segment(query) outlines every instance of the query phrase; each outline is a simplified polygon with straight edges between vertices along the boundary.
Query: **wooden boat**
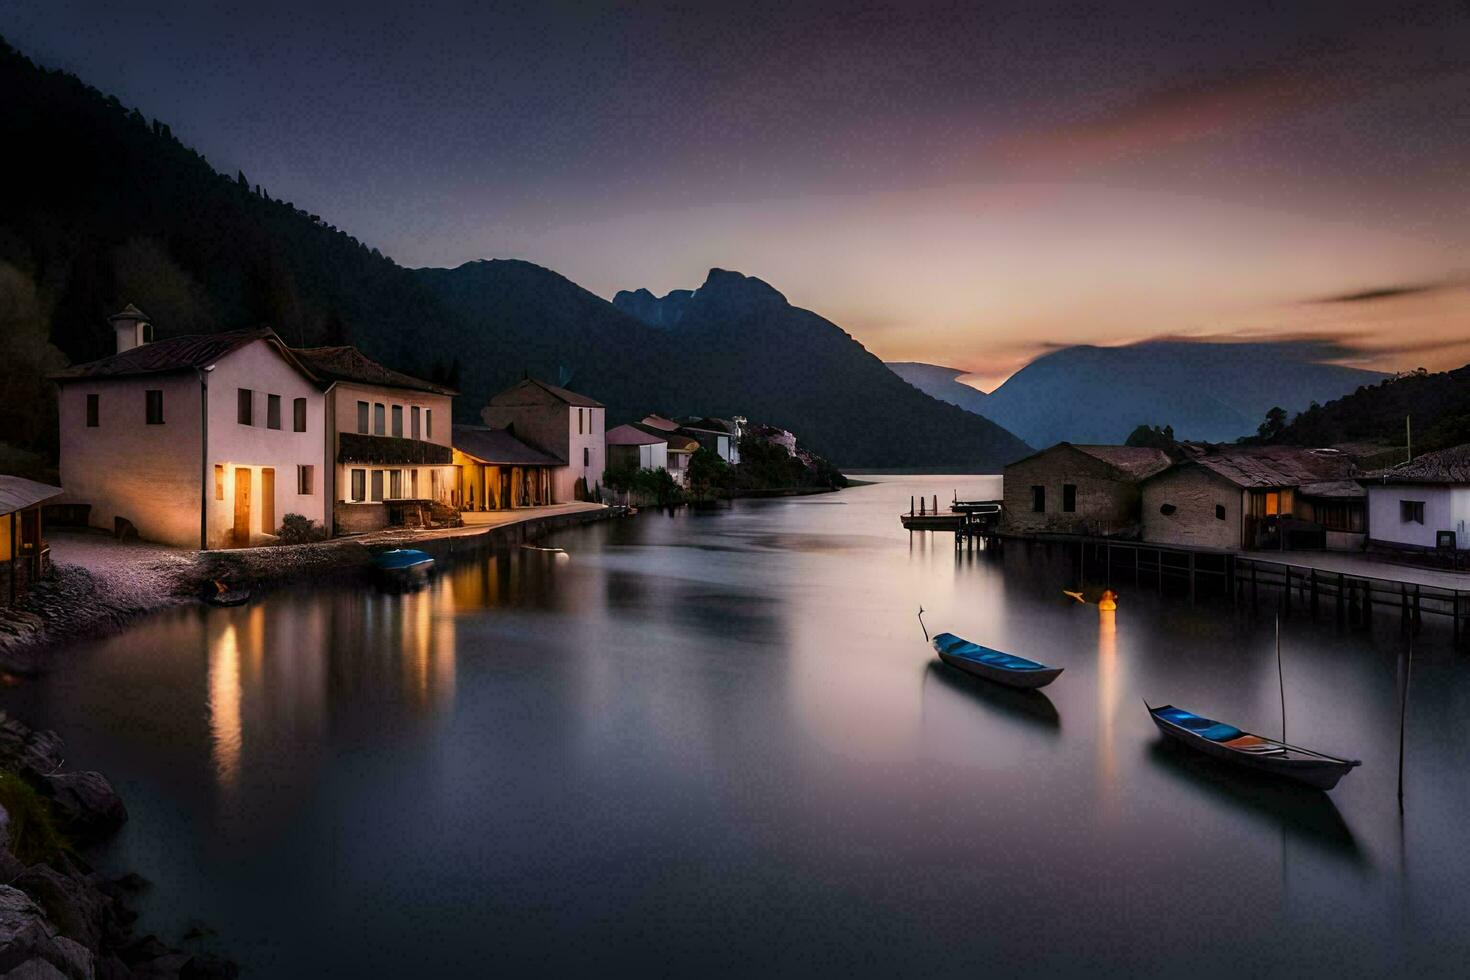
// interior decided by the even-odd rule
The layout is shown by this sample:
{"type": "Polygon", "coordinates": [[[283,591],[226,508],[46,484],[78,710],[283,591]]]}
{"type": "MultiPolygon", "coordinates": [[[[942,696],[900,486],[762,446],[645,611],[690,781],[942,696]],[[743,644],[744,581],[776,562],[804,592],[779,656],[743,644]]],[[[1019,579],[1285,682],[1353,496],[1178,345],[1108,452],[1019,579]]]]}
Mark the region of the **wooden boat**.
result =
{"type": "Polygon", "coordinates": [[[434,567],[434,558],[423,551],[412,549],[397,548],[374,553],[373,558],[374,564],[381,580],[387,585],[400,588],[415,586],[426,581],[434,567]]]}
{"type": "Polygon", "coordinates": [[[1152,719],[1163,734],[1207,756],[1264,773],[1296,781],[1323,790],[1331,790],[1347,772],[1361,764],[1359,760],[1345,760],[1304,749],[1243,731],[1234,726],[1202,717],[1171,705],[1155,708],[1145,703],[1152,719]]]}
{"type": "Polygon", "coordinates": [[[951,667],[1000,684],[1019,689],[1036,689],[1048,685],[1061,674],[1064,668],[1048,666],[975,644],[951,633],[941,633],[934,636],[932,643],[941,660],[951,667]]]}

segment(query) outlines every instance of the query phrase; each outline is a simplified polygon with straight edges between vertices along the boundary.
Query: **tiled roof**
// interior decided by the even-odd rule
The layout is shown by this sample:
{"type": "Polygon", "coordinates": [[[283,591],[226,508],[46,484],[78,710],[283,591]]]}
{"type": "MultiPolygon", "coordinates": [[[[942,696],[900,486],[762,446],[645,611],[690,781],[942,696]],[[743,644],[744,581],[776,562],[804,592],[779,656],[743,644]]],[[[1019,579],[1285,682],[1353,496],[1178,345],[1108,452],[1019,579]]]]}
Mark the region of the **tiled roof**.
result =
{"type": "Polygon", "coordinates": [[[1302,484],[1297,489],[1301,496],[1331,499],[1343,499],[1360,498],[1365,496],[1364,488],[1355,480],[1334,480],[1315,483],[1302,484]]]}
{"type": "Polygon", "coordinates": [[[325,380],[355,382],[379,386],[392,387],[449,395],[458,394],[454,389],[408,375],[388,368],[371,359],[352,346],[333,346],[301,349],[294,349],[294,353],[314,373],[325,380]]]}
{"type": "Polygon", "coordinates": [[[558,466],[565,465],[564,461],[526,445],[507,430],[481,426],[457,424],[453,426],[453,447],[463,453],[489,464],[530,465],[558,466]]]}
{"type": "Polygon", "coordinates": [[[1470,443],[1450,448],[1425,454],[1391,468],[1375,471],[1364,476],[1364,482],[1384,483],[1439,484],[1470,484],[1470,443]]]}
{"type": "Polygon", "coordinates": [[[517,399],[519,394],[529,387],[537,388],[551,395],[555,398],[571,406],[588,407],[605,407],[600,403],[586,396],[531,378],[527,378],[494,395],[490,400],[490,404],[495,406],[524,404],[517,399]]]}
{"type": "Polygon", "coordinates": [[[29,507],[59,495],[63,492],[61,488],[15,476],[0,475],[0,514],[9,514],[29,507]]]}
{"type": "Polygon", "coordinates": [[[256,340],[270,340],[285,353],[286,349],[272,330],[262,327],[213,334],[178,337],[141,345],[101,359],[70,367],[51,375],[53,380],[66,381],[87,378],[118,377],[155,374],[204,368],[230,353],[256,340]]]}
{"type": "Polygon", "coordinates": [[[1349,479],[1357,475],[1356,465],[1350,457],[1334,450],[1284,446],[1205,446],[1189,445],[1184,448],[1190,460],[1242,488],[1281,488],[1349,479]]]}
{"type": "Polygon", "coordinates": [[[633,425],[625,424],[616,427],[606,432],[605,437],[607,445],[621,445],[634,446],[666,444],[668,440],[664,434],[655,435],[639,427],[633,425]]]}
{"type": "Polygon", "coordinates": [[[654,429],[665,432],[675,432],[679,427],[679,423],[675,421],[655,415],[648,415],[639,424],[654,429]]]}
{"type": "Polygon", "coordinates": [[[1073,445],[1072,448],[1094,457],[1135,478],[1141,480],[1170,466],[1173,460],[1162,450],[1155,448],[1108,445],[1073,445]]]}

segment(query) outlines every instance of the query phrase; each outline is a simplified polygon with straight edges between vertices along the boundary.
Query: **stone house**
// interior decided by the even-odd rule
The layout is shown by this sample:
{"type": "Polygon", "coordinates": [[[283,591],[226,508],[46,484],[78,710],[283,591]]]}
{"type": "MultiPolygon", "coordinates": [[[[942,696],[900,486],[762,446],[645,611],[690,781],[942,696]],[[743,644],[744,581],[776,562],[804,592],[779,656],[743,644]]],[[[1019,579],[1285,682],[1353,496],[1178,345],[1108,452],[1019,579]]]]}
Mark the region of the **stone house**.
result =
{"type": "Polygon", "coordinates": [[[483,423],[491,429],[507,429],[520,441],[559,461],[552,478],[552,502],[591,499],[591,490],[602,482],[605,465],[605,407],[589,397],[533,379],[527,378],[493,396],[481,412],[483,423]]]}
{"type": "Polygon", "coordinates": [[[1075,445],[1063,442],[1006,466],[1003,479],[1003,532],[1011,534],[1070,534],[1119,537],[1137,537],[1140,527],[1141,482],[1171,465],[1171,457],[1160,449],[1105,445],[1075,445]]]}
{"type": "Polygon", "coordinates": [[[1363,547],[1365,525],[1362,490],[1353,479],[1356,469],[1351,459],[1338,451],[1284,446],[1210,446],[1187,444],[1180,447],[1186,458],[1144,481],[1142,502],[1143,540],[1152,543],[1224,550],[1323,548],[1334,550],[1353,550],[1363,547]]]}

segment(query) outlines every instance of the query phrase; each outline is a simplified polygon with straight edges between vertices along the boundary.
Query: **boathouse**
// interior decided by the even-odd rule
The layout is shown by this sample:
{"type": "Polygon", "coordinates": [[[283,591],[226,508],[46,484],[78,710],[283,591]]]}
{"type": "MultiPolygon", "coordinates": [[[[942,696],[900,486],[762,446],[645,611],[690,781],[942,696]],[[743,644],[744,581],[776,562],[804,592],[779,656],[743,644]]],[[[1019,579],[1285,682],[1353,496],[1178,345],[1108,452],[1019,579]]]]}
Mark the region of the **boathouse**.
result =
{"type": "Polygon", "coordinates": [[[552,475],[551,502],[592,499],[592,490],[601,484],[605,467],[605,406],[587,396],[534,379],[527,378],[493,396],[481,412],[481,419],[487,428],[508,430],[517,440],[555,460],[557,464],[552,475]]]}
{"type": "Polygon", "coordinates": [[[1375,549],[1423,553],[1429,551],[1451,552],[1470,548],[1470,450],[1470,443],[1422,455],[1410,461],[1366,475],[1360,481],[1367,495],[1368,525],[1371,547],[1375,549]]]}
{"type": "Polygon", "coordinates": [[[1357,472],[1351,459],[1337,450],[1295,447],[1183,444],[1185,459],[1144,481],[1142,498],[1143,540],[1151,543],[1223,550],[1284,549],[1358,550],[1365,544],[1364,494],[1353,478],[1357,472]]]}
{"type": "Polygon", "coordinates": [[[1140,485],[1144,479],[1167,468],[1173,460],[1164,451],[1154,448],[1101,445],[1076,445],[1063,442],[1006,466],[1003,481],[1004,512],[1003,530],[1011,535],[1066,534],[1111,537],[1138,537],[1140,526],[1140,485]]]}
{"type": "Polygon", "coordinates": [[[49,566],[49,550],[45,540],[42,505],[60,495],[62,488],[14,476],[0,475],[0,600],[14,607],[26,594],[31,585],[47,573],[49,566]]]}

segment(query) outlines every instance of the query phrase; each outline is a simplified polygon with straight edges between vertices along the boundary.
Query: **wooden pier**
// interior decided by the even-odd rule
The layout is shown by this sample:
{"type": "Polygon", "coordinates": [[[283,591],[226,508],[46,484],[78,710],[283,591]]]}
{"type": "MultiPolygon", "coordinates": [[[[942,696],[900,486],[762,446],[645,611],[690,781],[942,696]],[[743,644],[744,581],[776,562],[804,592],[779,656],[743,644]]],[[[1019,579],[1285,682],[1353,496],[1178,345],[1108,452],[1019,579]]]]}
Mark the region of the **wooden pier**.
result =
{"type": "Polygon", "coordinates": [[[967,501],[953,500],[947,512],[940,512],[937,494],[928,499],[911,497],[910,511],[899,516],[905,529],[912,531],[933,531],[954,533],[956,550],[996,537],[1003,506],[1001,500],[967,501]]]}

